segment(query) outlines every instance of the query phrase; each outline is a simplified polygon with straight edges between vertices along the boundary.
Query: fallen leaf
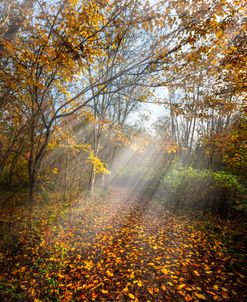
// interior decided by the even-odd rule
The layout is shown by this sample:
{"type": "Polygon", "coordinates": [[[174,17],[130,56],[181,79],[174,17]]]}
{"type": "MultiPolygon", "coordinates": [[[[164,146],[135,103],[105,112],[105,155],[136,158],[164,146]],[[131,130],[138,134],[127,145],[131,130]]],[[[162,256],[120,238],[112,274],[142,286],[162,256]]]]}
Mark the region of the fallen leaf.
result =
{"type": "Polygon", "coordinates": [[[161,288],[164,292],[165,291],[167,290],[167,287],[163,284],[162,283],[161,288]]]}
{"type": "Polygon", "coordinates": [[[134,301],[135,297],[133,294],[129,293],[128,296],[132,299],[133,299],[134,301]]]}
{"type": "Polygon", "coordinates": [[[107,270],[106,273],[109,277],[112,277],[114,275],[113,272],[112,272],[109,270],[107,270]]]}
{"type": "Polygon", "coordinates": [[[199,271],[194,270],[193,272],[196,276],[200,276],[201,275],[197,272],[199,271]]]}
{"type": "Polygon", "coordinates": [[[187,302],[192,301],[192,297],[191,296],[187,294],[185,297],[185,301],[187,302]]]}
{"type": "Polygon", "coordinates": [[[207,300],[207,298],[203,295],[195,292],[195,296],[200,299],[205,300],[207,300]]]}
{"type": "Polygon", "coordinates": [[[187,284],[181,284],[177,286],[177,290],[178,288],[179,290],[187,286],[185,285],[187,284]]]}
{"type": "Polygon", "coordinates": [[[161,268],[161,272],[165,275],[169,275],[168,274],[169,271],[167,269],[163,268],[162,270],[161,268]]]}

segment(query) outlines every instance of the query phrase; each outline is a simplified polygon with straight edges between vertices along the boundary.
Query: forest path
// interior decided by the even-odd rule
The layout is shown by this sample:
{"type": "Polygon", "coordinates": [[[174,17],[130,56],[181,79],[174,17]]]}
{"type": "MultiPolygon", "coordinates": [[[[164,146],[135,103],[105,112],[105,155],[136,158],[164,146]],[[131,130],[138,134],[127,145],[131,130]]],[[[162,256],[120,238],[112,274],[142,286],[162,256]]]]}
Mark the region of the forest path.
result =
{"type": "MultiPolygon", "coordinates": [[[[26,300],[5,300],[8,301],[165,301],[245,301],[246,296],[244,292],[245,277],[241,271],[237,269],[239,262],[239,255],[231,258],[226,252],[226,248],[219,239],[219,235],[205,228],[205,222],[192,220],[185,216],[176,216],[162,209],[159,205],[147,200],[140,200],[137,195],[131,199],[127,189],[120,189],[115,187],[107,198],[95,200],[79,201],[59,215],[47,224],[45,220],[56,205],[45,208],[34,209],[34,215],[38,215],[40,223],[35,226],[35,230],[22,240],[18,251],[6,251],[1,253],[1,263],[5,270],[0,279],[2,292],[10,292],[13,297],[21,297],[26,300]],[[43,239],[39,241],[34,238],[40,231],[43,239]]],[[[221,230],[226,231],[223,225],[214,225],[221,230]]]]}

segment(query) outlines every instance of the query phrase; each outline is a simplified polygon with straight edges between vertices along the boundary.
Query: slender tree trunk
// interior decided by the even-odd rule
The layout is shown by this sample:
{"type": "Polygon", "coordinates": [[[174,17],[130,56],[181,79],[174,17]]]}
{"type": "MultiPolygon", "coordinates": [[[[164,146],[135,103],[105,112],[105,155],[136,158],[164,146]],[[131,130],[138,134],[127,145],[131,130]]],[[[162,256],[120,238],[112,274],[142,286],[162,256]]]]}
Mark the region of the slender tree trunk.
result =
{"type": "Polygon", "coordinates": [[[19,156],[19,155],[17,152],[16,154],[11,165],[9,173],[8,182],[8,186],[11,186],[12,185],[12,181],[14,172],[19,156]]]}
{"type": "Polygon", "coordinates": [[[33,202],[33,198],[35,185],[35,181],[36,177],[35,176],[35,172],[33,164],[33,161],[31,160],[29,160],[29,204],[32,204],[33,202]]]}
{"type": "Polygon", "coordinates": [[[68,195],[68,189],[69,179],[68,174],[69,170],[68,172],[69,166],[69,152],[68,152],[66,157],[65,170],[65,177],[64,192],[64,201],[67,201],[68,195]]]}
{"type": "Polygon", "coordinates": [[[35,170],[34,153],[34,139],[35,133],[34,135],[35,123],[34,117],[33,110],[34,112],[33,105],[32,103],[32,114],[30,132],[30,152],[28,164],[29,180],[29,203],[30,205],[33,201],[33,197],[35,180],[35,170]]]}
{"type": "Polygon", "coordinates": [[[95,179],[96,177],[93,165],[92,165],[90,173],[89,181],[88,190],[89,195],[92,196],[94,195],[94,191],[95,179]]]}
{"type": "MultiPolygon", "coordinates": [[[[69,168],[70,154],[69,149],[68,147],[67,157],[66,155],[65,170],[65,177],[64,194],[64,201],[67,201],[68,195],[69,176],[68,173],[69,175],[69,168]]],[[[69,133],[68,128],[68,124],[66,120],[67,140],[67,145],[69,148],[69,136],[68,138],[69,133]]],[[[67,105],[65,108],[67,109],[67,105]]]]}
{"type": "Polygon", "coordinates": [[[28,165],[29,163],[28,171],[29,169],[29,195],[28,199],[29,203],[29,227],[31,230],[32,226],[32,221],[33,205],[33,201],[35,186],[35,179],[36,179],[34,167],[32,159],[30,159],[28,165]]]}
{"type": "MultiPolygon", "coordinates": [[[[89,179],[88,192],[90,196],[93,196],[94,194],[96,174],[95,171],[93,164],[92,165],[89,179]]],[[[97,156],[98,156],[99,146],[99,137],[100,135],[96,124],[94,124],[94,136],[93,134],[94,142],[94,155],[97,156]]]]}

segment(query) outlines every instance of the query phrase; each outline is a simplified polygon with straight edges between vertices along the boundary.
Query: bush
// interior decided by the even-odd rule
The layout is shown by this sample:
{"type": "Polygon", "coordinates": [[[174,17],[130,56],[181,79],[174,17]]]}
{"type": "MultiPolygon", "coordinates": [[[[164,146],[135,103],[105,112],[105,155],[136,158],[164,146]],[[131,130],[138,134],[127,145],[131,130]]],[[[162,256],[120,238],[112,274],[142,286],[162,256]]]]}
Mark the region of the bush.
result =
{"type": "Polygon", "coordinates": [[[175,167],[168,172],[162,179],[159,186],[158,197],[166,201],[166,204],[174,209],[196,209],[210,211],[214,213],[226,216],[231,208],[237,194],[241,189],[241,187],[236,176],[223,171],[215,172],[208,170],[198,170],[191,167],[186,168],[182,167],[179,168],[175,167]]]}

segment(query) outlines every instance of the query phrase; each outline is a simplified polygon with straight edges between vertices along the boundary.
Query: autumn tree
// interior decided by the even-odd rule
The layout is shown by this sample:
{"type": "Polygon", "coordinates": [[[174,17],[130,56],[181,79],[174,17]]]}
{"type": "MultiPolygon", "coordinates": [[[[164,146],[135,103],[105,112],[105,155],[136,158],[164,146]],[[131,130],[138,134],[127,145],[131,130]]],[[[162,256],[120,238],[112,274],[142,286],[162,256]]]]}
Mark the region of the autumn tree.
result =
{"type": "MultiPolygon", "coordinates": [[[[224,50],[228,42],[235,44],[244,41],[244,13],[243,3],[218,1],[214,2],[168,1],[161,1],[151,6],[148,2],[132,1],[69,1],[60,1],[54,5],[44,1],[24,1],[22,5],[29,5],[35,8],[35,14],[27,18],[21,17],[21,21],[14,32],[14,40],[7,37],[6,26],[12,15],[6,2],[2,7],[6,17],[2,21],[1,51],[2,55],[0,77],[4,104],[13,99],[21,121],[21,133],[25,132],[28,139],[24,154],[28,162],[30,197],[31,201],[37,175],[51,136],[62,119],[78,112],[87,106],[91,106],[93,101],[98,99],[99,104],[110,95],[116,96],[132,86],[145,87],[173,86],[193,72],[196,76],[200,70],[190,70],[191,61],[194,65],[204,62],[202,69],[208,64],[210,77],[221,65],[214,62],[219,58],[225,67],[228,60],[224,50]],[[88,73],[88,65],[93,67],[96,59],[107,65],[95,76],[96,70],[91,77],[88,73]],[[238,27],[234,33],[238,39],[233,40],[229,33],[234,20],[238,27]],[[233,5],[242,12],[238,15],[233,5]]],[[[235,48],[229,44],[233,61],[235,48]]],[[[190,128],[194,129],[194,121],[190,128]]],[[[22,16],[23,9],[18,13],[22,16]]],[[[5,146],[1,149],[9,150],[5,146]]]]}
{"type": "Polygon", "coordinates": [[[132,60],[132,65],[128,65],[124,70],[119,70],[106,79],[98,79],[92,83],[87,83],[83,70],[86,61],[93,62],[96,56],[104,56],[104,52],[115,42],[106,37],[106,29],[116,28],[116,39],[121,38],[121,27],[124,17],[129,16],[128,26],[133,25],[132,17],[137,13],[138,7],[137,2],[130,3],[123,1],[120,5],[94,2],[83,3],[76,1],[60,2],[51,8],[48,2],[36,2],[38,12],[26,26],[28,32],[24,35],[20,35],[14,43],[6,39],[1,42],[4,47],[3,53],[8,63],[2,67],[1,79],[4,86],[14,92],[14,97],[25,117],[29,140],[27,153],[29,172],[30,200],[32,200],[33,189],[39,168],[55,124],[58,120],[74,113],[86,106],[96,96],[100,95],[109,84],[128,70],[134,69],[138,64],[132,60]],[[94,88],[95,94],[91,95],[92,88],[94,88]],[[70,86],[73,80],[73,87],[70,86]]]}

